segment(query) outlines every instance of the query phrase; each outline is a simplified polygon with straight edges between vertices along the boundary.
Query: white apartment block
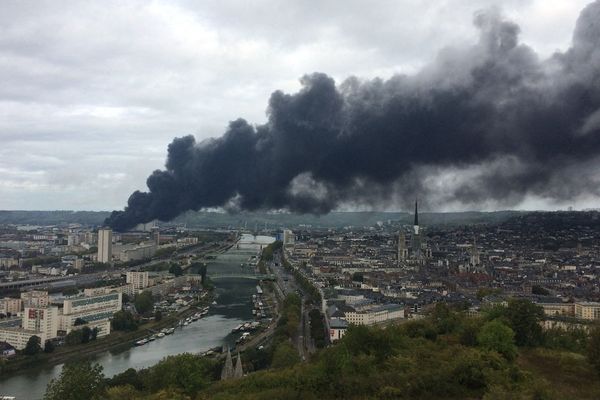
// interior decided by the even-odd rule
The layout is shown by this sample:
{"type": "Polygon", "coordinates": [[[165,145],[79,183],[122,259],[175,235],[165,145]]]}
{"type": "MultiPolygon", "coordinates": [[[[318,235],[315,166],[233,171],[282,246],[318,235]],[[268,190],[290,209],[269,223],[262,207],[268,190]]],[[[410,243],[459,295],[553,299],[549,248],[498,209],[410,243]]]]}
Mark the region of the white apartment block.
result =
{"type": "Polygon", "coordinates": [[[100,229],[98,232],[98,250],[97,261],[103,263],[108,263],[112,262],[112,229],[100,229]]]}
{"type": "Polygon", "coordinates": [[[63,308],[59,320],[59,329],[63,332],[68,333],[75,328],[75,322],[79,319],[85,321],[90,328],[99,328],[98,337],[106,335],[110,333],[110,320],[114,314],[122,309],[122,293],[114,293],[102,294],[94,296],[80,297],[63,301],[63,308]]]}
{"type": "Polygon", "coordinates": [[[371,325],[405,317],[404,309],[402,306],[393,304],[394,305],[383,305],[359,311],[346,311],[344,317],[348,323],[358,325],[371,325]]]}
{"type": "Polygon", "coordinates": [[[31,336],[36,336],[40,337],[42,346],[44,345],[45,341],[49,339],[46,336],[39,332],[25,330],[21,328],[0,328],[0,340],[8,343],[16,349],[19,350],[23,350],[26,346],[31,336]]]}
{"type": "Polygon", "coordinates": [[[153,257],[157,250],[157,245],[154,243],[149,243],[147,244],[141,244],[136,246],[130,247],[124,247],[120,250],[119,259],[124,262],[136,260],[140,260],[153,257]]]}
{"type": "Polygon", "coordinates": [[[41,332],[44,334],[47,339],[53,338],[57,336],[58,324],[58,307],[48,307],[44,308],[25,308],[22,319],[22,328],[26,330],[41,332]]]}
{"type": "Polygon", "coordinates": [[[126,283],[133,285],[134,290],[139,291],[149,286],[148,273],[147,271],[128,271],[126,274],[126,283]]]}

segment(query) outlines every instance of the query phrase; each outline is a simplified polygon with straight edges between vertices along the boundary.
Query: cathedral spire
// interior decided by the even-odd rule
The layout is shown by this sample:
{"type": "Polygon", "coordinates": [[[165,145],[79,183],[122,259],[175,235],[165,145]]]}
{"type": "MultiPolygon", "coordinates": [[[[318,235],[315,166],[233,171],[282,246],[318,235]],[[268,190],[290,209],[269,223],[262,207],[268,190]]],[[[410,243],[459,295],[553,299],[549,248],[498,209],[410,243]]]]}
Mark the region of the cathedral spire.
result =
{"type": "Polygon", "coordinates": [[[415,199],[415,203],[414,220],[414,226],[419,226],[418,219],[418,206],[417,199],[415,199]]]}
{"type": "Polygon", "coordinates": [[[419,231],[418,212],[418,205],[417,200],[415,200],[415,204],[414,221],[413,227],[414,231],[414,234],[418,236],[419,235],[419,231]]]}
{"type": "Polygon", "coordinates": [[[225,364],[222,370],[221,375],[221,380],[225,380],[230,379],[234,377],[234,371],[231,353],[229,348],[228,346],[225,364]]]}
{"type": "Polygon", "coordinates": [[[233,375],[233,378],[239,378],[243,377],[243,370],[240,353],[238,352],[235,368],[233,375]]]}

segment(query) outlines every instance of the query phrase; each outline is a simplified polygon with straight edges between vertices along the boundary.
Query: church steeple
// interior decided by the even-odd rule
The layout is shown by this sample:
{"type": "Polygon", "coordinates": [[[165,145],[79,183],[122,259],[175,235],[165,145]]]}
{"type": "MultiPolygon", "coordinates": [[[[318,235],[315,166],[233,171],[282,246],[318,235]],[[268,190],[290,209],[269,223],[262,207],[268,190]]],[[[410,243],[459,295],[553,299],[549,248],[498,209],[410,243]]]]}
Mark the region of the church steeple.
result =
{"type": "Polygon", "coordinates": [[[234,371],[231,353],[229,347],[228,348],[225,363],[221,373],[221,380],[225,380],[230,379],[234,377],[234,371]]]}
{"type": "Polygon", "coordinates": [[[414,219],[414,226],[419,226],[418,219],[418,207],[417,200],[415,200],[415,204],[414,219]]]}
{"type": "Polygon", "coordinates": [[[419,231],[418,212],[418,205],[417,200],[415,200],[415,204],[414,221],[413,227],[414,229],[414,233],[415,235],[419,235],[419,231]]]}

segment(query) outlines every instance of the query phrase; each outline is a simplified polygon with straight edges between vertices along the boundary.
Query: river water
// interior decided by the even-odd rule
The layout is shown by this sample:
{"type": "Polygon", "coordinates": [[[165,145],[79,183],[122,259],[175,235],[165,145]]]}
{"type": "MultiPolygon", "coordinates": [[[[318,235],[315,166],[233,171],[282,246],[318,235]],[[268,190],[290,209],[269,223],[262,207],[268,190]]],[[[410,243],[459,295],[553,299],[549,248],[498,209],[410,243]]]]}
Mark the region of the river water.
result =
{"type": "MultiPolygon", "coordinates": [[[[182,328],[177,328],[174,334],[158,339],[143,346],[105,352],[94,356],[92,360],[102,365],[105,377],[110,377],[131,368],[139,369],[153,365],[166,356],[187,352],[195,353],[202,352],[214,347],[224,345],[233,345],[239,334],[231,334],[231,330],[241,323],[252,320],[252,296],[256,291],[257,281],[237,278],[223,278],[214,280],[217,305],[212,305],[207,316],[182,328]]],[[[0,376],[0,395],[16,396],[16,400],[36,400],[42,398],[49,381],[60,374],[62,364],[53,366],[44,366],[38,369],[30,369],[4,379],[0,376]]],[[[256,255],[262,246],[272,242],[274,238],[266,236],[243,235],[239,245],[220,255],[208,265],[208,275],[219,273],[231,274],[249,272],[247,267],[240,267],[252,255],[256,255]]]]}

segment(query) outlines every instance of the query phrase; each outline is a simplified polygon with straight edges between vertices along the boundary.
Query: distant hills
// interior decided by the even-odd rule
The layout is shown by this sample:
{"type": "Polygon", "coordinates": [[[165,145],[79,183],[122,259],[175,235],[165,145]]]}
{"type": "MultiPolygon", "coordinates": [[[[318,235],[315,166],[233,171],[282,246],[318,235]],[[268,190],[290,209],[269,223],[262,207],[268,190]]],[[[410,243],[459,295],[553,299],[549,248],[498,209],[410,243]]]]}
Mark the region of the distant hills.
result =
{"type": "MultiPolygon", "coordinates": [[[[244,212],[232,214],[200,211],[196,212],[190,211],[165,224],[176,225],[184,225],[190,228],[231,228],[262,229],[266,227],[270,229],[288,228],[293,229],[308,226],[315,228],[329,228],[373,226],[379,222],[412,225],[414,214],[405,212],[334,212],[324,215],[254,212],[244,212]]],[[[596,211],[546,212],[506,211],[486,212],[464,212],[435,213],[427,212],[419,213],[419,221],[422,226],[447,226],[482,224],[499,224],[525,227],[529,226],[586,225],[600,226],[600,213],[596,211]]],[[[100,226],[111,213],[106,211],[66,211],[0,211],[0,224],[43,225],[65,225],[77,223],[83,225],[100,226]]]]}
{"type": "MultiPolygon", "coordinates": [[[[314,228],[336,228],[348,226],[373,226],[379,222],[399,224],[412,224],[413,214],[404,212],[334,212],[320,216],[309,214],[304,215],[284,213],[244,212],[232,214],[213,212],[198,211],[185,213],[168,224],[184,224],[189,228],[234,228],[261,229],[265,227],[272,229],[281,227],[296,228],[303,226],[310,226],[314,228]]],[[[66,211],[0,211],[0,224],[59,225],[64,225],[76,223],[86,225],[102,225],[105,218],[109,216],[111,212],[103,211],[66,211]]],[[[425,226],[492,223],[500,223],[509,219],[527,213],[516,211],[500,211],[496,212],[482,212],[420,213],[420,223],[425,226]]]]}

